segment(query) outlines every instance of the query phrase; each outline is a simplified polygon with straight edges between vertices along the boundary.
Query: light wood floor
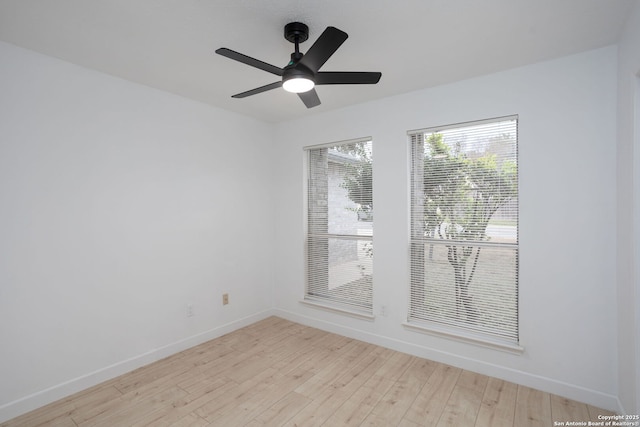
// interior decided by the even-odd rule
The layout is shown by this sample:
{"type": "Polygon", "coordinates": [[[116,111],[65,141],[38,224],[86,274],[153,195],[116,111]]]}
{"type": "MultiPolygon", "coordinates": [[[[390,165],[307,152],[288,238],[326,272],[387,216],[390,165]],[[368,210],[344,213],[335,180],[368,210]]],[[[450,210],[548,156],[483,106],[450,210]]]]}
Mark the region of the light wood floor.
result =
{"type": "Polygon", "coordinates": [[[525,387],[315,329],[274,317],[267,319],[124,375],[9,421],[0,426],[110,426],[298,426],[495,426],[553,426],[555,421],[597,421],[597,415],[611,413],[588,405],[525,387]]]}

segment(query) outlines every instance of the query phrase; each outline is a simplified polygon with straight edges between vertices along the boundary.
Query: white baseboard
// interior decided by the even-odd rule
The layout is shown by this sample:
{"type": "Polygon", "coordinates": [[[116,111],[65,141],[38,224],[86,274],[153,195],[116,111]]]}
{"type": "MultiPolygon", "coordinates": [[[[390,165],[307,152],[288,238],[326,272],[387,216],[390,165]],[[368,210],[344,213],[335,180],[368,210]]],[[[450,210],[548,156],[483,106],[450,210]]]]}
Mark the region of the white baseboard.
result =
{"type": "Polygon", "coordinates": [[[624,410],[617,396],[612,395],[566,383],[553,379],[481,361],[423,346],[343,326],[279,309],[265,311],[226,324],[123,361],[40,391],[0,406],[0,423],[95,385],[156,361],[241,328],[274,315],[302,324],[399,351],[494,377],[572,399],[615,412],[624,415],[624,410]]]}
{"type": "Polygon", "coordinates": [[[234,331],[238,329],[264,319],[274,314],[272,310],[267,310],[262,312],[228,323],[139,355],[56,385],[0,406],[0,423],[6,421],[33,410],[108,380],[182,351],[234,331]]]}
{"type": "Polygon", "coordinates": [[[273,314],[288,320],[323,330],[385,347],[391,349],[490,376],[550,393],[588,404],[620,414],[625,414],[622,405],[617,396],[589,389],[576,385],[567,383],[551,378],[529,373],[523,371],[502,366],[416,344],[347,327],[337,324],[279,309],[275,309],[273,314]]]}

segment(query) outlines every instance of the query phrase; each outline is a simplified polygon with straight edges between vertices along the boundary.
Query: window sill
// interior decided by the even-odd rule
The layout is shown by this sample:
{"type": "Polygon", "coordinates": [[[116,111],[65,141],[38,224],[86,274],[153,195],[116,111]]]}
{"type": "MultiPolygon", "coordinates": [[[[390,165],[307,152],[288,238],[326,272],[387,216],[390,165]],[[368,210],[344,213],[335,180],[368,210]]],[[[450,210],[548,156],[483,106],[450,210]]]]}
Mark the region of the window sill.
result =
{"type": "Polygon", "coordinates": [[[353,308],[334,305],[329,304],[316,300],[304,299],[299,302],[310,307],[321,309],[332,312],[350,316],[359,319],[372,321],[375,318],[373,314],[363,310],[358,310],[353,308]]]}
{"type": "Polygon", "coordinates": [[[485,337],[477,336],[472,333],[453,329],[438,325],[403,322],[403,326],[407,329],[414,331],[471,344],[483,347],[519,355],[523,354],[525,349],[520,345],[504,341],[498,339],[494,340],[485,337]]]}

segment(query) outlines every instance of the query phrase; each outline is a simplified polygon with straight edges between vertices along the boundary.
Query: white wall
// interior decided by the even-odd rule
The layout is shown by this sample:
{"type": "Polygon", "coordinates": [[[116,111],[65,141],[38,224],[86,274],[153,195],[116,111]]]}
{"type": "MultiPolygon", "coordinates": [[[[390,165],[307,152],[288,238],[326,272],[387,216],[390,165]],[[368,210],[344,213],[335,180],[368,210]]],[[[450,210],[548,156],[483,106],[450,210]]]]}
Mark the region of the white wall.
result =
{"type": "Polygon", "coordinates": [[[0,422],[42,404],[269,315],[273,274],[271,261],[274,213],[270,186],[272,126],[82,68],[0,42],[0,422]],[[223,308],[221,293],[229,291],[231,303],[223,308]],[[194,304],[194,317],[186,317],[186,304],[194,304]]]}
{"type": "MultiPolygon", "coordinates": [[[[628,104],[616,104],[617,48],[611,47],[272,126],[0,43],[0,304],[0,421],[85,387],[274,313],[298,321],[619,411],[619,393],[625,410],[633,414],[634,383],[624,383],[635,360],[617,356],[637,345],[637,331],[621,326],[634,315],[619,313],[618,306],[636,309],[633,282],[615,279],[624,269],[615,259],[629,242],[617,246],[616,201],[633,194],[633,187],[617,184],[616,132],[629,132],[629,120],[616,123],[616,106],[630,112],[628,104]],[[408,276],[407,130],[512,114],[520,115],[521,297],[521,343],[527,350],[520,356],[405,330],[408,276]],[[304,287],[303,146],[361,137],[374,137],[376,214],[375,243],[374,322],[356,319],[300,305],[304,287]],[[231,294],[230,306],[219,305],[222,292],[231,294]],[[195,317],[186,317],[186,304],[194,303],[195,317]],[[387,316],[377,314],[384,303],[387,316]]],[[[621,63],[637,60],[638,44],[632,41],[620,56],[621,63]]],[[[638,40],[637,30],[631,30],[626,40],[638,40]]]]}
{"type": "MultiPolygon", "coordinates": [[[[614,410],[620,410],[617,399],[616,228],[616,47],[610,47],[457,83],[402,95],[308,118],[283,123],[275,126],[277,206],[275,304],[281,316],[461,367],[514,381],[614,410]],[[400,325],[406,318],[408,286],[408,160],[406,131],[413,129],[512,114],[519,114],[520,206],[520,328],[524,355],[515,355],[407,330],[400,325]],[[374,196],[376,200],[374,282],[374,321],[361,320],[299,304],[304,288],[303,146],[355,138],[372,135],[374,143],[374,196]],[[383,303],[388,315],[379,315],[383,303]]],[[[336,90],[340,88],[322,87],[318,92],[336,90]]]]}
{"type": "Polygon", "coordinates": [[[618,242],[618,316],[619,392],[620,400],[625,411],[630,414],[640,413],[640,263],[637,259],[640,254],[640,159],[640,4],[636,3],[634,10],[630,15],[619,42],[618,65],[618,163],[617,167],[618,191],[617,218],[618,242]]]}

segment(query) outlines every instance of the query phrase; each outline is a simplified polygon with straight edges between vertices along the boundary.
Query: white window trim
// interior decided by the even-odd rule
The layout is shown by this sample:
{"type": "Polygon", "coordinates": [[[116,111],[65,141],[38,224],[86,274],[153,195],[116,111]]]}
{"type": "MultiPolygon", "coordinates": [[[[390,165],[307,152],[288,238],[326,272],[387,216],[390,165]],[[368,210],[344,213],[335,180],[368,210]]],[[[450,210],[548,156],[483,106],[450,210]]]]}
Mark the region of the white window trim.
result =
{"type": "Polygon", "coordinates": [[[403,327],[409,330],[443,338],[445,338],[486,348],[507,352],[512,354],[521,355],[525,352],[525,348],[519,344],[515,344],[509,341],[504,341],[497,339],[493,340],[485,335],[477,336],[470,331],[466,330],[438,325],[427,322],[412,321],[410,322],[407,321],[402,323],[403,327]]]}
{"type": "Polygon", "coordinates": [[[332,304],[328,304],[321,300],[317,300],[310,297],[305,297],[304,299],[299,301],[300,303],[314,308],[345,315],[359,319],[373,321],[376,317],[368,311],[360,311],[354,308],[349,307],[345,306],[343,307],[336,303],[332,304]]]}

